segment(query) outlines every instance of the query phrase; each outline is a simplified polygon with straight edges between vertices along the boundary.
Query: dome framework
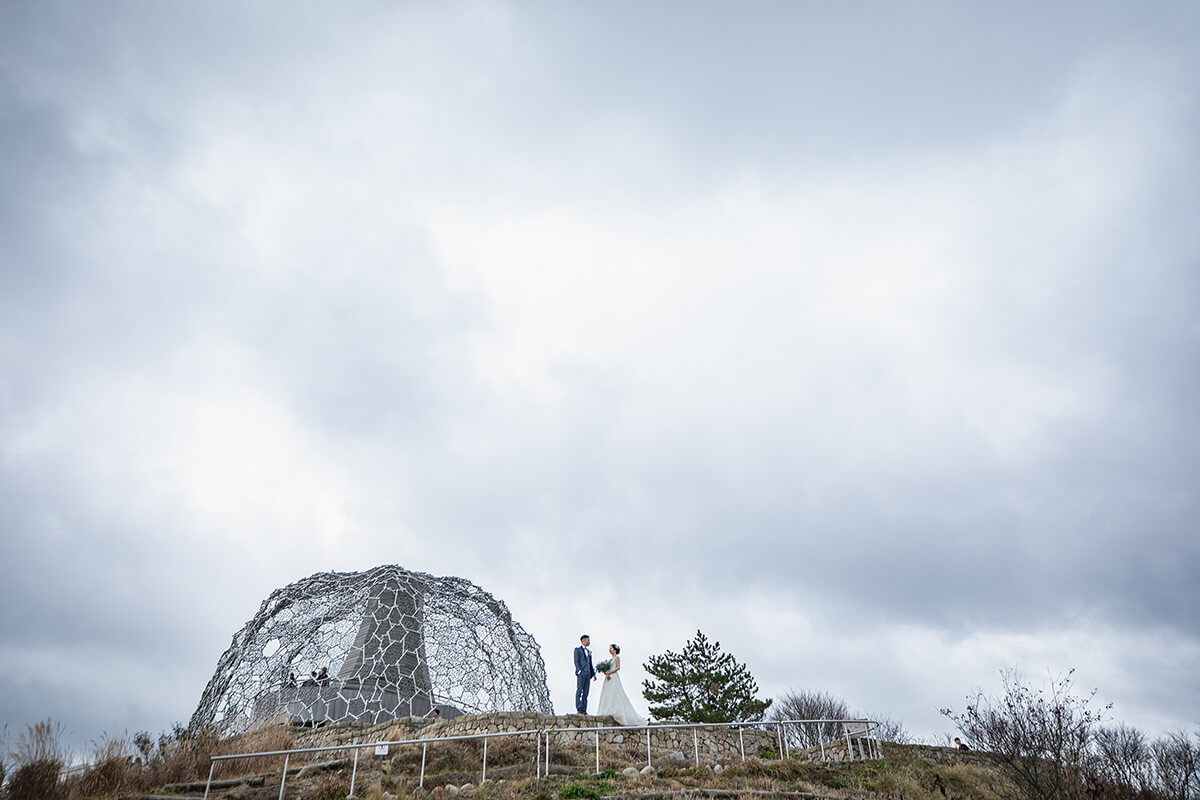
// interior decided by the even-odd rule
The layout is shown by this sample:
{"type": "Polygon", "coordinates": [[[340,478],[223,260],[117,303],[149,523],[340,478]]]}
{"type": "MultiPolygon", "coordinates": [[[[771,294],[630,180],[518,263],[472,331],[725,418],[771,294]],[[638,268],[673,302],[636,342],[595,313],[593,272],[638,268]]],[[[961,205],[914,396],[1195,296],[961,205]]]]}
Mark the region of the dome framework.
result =
{"type": "Polygon", "coordinates": [[[307,724],[353,720],[374,723],[401,717],[424,716],[436,706],[443,717],[494,711],[531,711],[552,715],[544,664],[537,642],[512,617],[504,603],[471,582],[457,577],[437,577],[388,564],[360,573],[319,573],[274,591],[237,635],[219,661],[191,721],[192,728],[212,726],[231,732],[244,731],[257,721],[285,721],[307,724]]]}

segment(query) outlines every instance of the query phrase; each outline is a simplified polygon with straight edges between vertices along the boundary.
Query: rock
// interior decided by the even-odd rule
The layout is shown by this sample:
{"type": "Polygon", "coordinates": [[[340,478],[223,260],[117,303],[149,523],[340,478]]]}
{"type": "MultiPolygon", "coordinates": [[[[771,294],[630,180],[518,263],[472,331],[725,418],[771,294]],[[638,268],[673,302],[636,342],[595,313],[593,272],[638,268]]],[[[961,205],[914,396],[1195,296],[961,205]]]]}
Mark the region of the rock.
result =
{"type": "Polygon", "coordinates": [[[621,773],[624,777],[631,778],[636,778],[639,773],[636,767],[628,767],[623,769],[621,773]]]}
{"type": "Polygon", "coordinates": [[[613,743],[619,744],[624,742],[624,734],[616,734],[613,738],[613,743]]]}
{"type": "Polygon", "coordinates": [[[444,788],[445,795],[448,797],[454,797],[459,795],[460,791],[459,787],[452,784],[447,784],[444,788]]]}
{"type": "Polygon", "coordinates": [[[653,775],[656,773],[656,769],[652,765],[648,765],[639,771],[641,775],[653,775]]]}
{"type": "Polygon", "coordinates": [[[674,791],[678,791],[684,789],[683,785],[680,781],[676,780],[671,780],[669,783],[669,788],[674,791]]]}
{"type": "Polygon", "coordinates": [[[720,774],[724,772],[724,768],[721,764],[717,764],[713,769],[715,774],[720,774]]]}
{"type": "Polygon", "coordinates": [[[474,789],[476,787],[470,783],[466,783],[459,787],[459,792],[464,794],[474,789]]]}
{"type": "Polygon", "coordinates": [[[683,753],[676,751],[678,752],[673,752],[668,755],[665,760],[669,763],[675,765],[680,765],[686,763],[687,760],[683,753]]]}

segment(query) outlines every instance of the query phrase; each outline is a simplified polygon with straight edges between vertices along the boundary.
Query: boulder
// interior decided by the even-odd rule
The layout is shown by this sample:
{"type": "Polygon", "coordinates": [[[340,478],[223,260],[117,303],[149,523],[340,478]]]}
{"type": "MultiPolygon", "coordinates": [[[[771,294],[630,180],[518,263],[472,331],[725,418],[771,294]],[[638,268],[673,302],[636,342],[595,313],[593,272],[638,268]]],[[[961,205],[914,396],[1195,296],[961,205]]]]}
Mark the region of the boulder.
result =
{"type": "Polygon", "coordinates": [[[652,765],[648,765],[640,770],[640,774],[643,775],[651,776],[656,773],[656,769],[652,765]]]}
{"type": "Polygon", "coordinates": [[[636,778],[639,773],[637,768],[632,766],[626,768],[622,770],[621,774],[625,777],[630,778],[636,778]]]}

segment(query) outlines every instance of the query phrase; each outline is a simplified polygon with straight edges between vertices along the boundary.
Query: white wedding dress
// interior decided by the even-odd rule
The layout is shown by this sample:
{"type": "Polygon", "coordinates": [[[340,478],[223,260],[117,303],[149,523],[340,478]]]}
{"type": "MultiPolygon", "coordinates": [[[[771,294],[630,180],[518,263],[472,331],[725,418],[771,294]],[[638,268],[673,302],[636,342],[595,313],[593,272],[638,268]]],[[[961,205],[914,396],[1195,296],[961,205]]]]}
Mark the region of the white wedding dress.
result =
{"type": "MultiPolygon", "coordinates": [[[[620,726],[643,726],[647,724],[647,720],[639,715],[630,702],[622,686],[619,671],[604,677],[598,706],[596,712],[596,716],[612,716],[620,726]]],[[[619,667],[619,661],[615,662],[619,667]]]]}

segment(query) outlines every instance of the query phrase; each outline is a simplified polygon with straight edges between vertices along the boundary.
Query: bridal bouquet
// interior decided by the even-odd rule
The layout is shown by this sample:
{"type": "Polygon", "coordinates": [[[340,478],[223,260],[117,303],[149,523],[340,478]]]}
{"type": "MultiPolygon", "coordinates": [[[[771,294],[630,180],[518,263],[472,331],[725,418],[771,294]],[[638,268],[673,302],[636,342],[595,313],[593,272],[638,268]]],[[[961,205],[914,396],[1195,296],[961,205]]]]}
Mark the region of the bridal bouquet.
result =
{"type": "Polygon", "coordinates": [[[606,660],[595,666],[597,673],[604,673],[613,668],[613,660],[606,660]]]}

